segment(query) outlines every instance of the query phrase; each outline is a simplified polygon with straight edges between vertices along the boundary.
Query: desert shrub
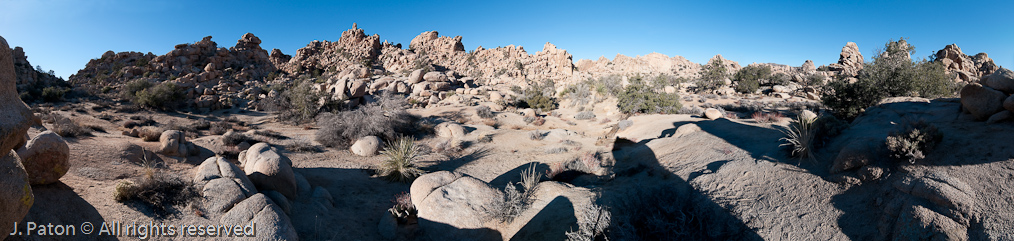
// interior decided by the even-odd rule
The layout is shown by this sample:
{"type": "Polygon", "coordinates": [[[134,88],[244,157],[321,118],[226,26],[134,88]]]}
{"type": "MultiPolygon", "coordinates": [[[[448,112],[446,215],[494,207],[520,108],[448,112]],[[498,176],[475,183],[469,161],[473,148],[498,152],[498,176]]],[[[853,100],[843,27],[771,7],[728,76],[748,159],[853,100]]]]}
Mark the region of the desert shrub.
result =
{"type": "Polygon", "coordinates": [[[220,122],[215,122],[211,124],[210,128],[209,128],[212,134],[217,135],[221,135],[232,129],[232,127],[231,123],[224,121],[218,121],[220,122]]]}
{"type": "Polygon", "coordinates": [[[709,237],[707,228],[709,215],[704,214],[693,205],[687,198],[684,192],[674,185],[650,185],[629,189],[624,198],[618,199],[611,205],[612,218],[609,232],[610,240],[723,240],[709,237]]]}
{"type": "Polygon", "coordinates": [[[255,142],[253,138],[242,133],[231,132],[227,132],[226,134],[221,136],[221,140],[223,145],[230,146],[235,146],[241,143],[246,142],[250,143],[255,142]]]}
{"type": "Polygon", "coordinates": [[[714,90],[719,88],[724,85],[724,81],[729,77],[728,71],[723,61],[717,60],[709,64],[704,66],[699,74],[700,75],[700,79],[697,85],[702,90],[714,90]]]}
{"type": "Polygon", "coordinates": [[[752,93],[756,92],[760,85],[760,81],[770,79],[772,70],[769,66],[751,65],[738,70],[733,77],[733,80],[737,83],[735,90],[742,93],[752,93]]]}
{"type": "Polygon", "coordinates": [[[705,110],[697,106],[684,106],[680,108],[680,110],[675,114],[680,114],[699,115],[703,115],[704,111],[705,110]]]}
{"type": "Polygon", "coordinates": [[[487,119],[493,118],[496,116],[495,115],[489,107],[484,105],[481,105],[477,107],[476,106],[475,110],[477,114],[480,118],[487,119]]]}
{"type": "Polygon", "coordinates": [[[405,224],[402,222],[406,222],[409,217],[417,215],[417,210],[412,202],[410,193],[403,192],[403,193],[397,195],[391,200],[393,207],[387,210],[398,219],[399,224],[405,224]]]}
{"type": "Polygon", "coordinates": [[[135,92],[135,98],[131,101],[141,106],[163,110],[173,110],[178,107],[183,103],[185,96],[184,89],[171,82],[162,82],[152,87],[135,92]]]}
{"type": "Polygon", "coordinates": [[[415,144],[415,140],[410,137],[401,137],[396,140],[388,143],[387,147],[380,153],[387,158],[378,168],[378,173],[383,176],[393,181],[408,182],[425,173],[415,165],[414,161],[420,154],[418,147],[415,144]]]}
{"type": "Polygon", "coordinates": [[[440,154],[448,157],[452,157],[457,155],[463,150],[464,142],[459,140],[451,139],[445,139],[440,141],[435,144],[431,150],[431,152],[440,154]]]}
{"type": "Polygon", "coordinates": [[[187,127],[194,130],[209,130],[211,127],[211,122],[205,119],[201,119],[197,121],[192,123],[187,127]]]}
{"type": "Polygon", "coordinates": [[[530,165],[528,169],[521,172],[522,182],[516,183],[522,186],[523,191],[519,191],[514,183],[508,183],[504,192],[504,198],[501,200],[497,200],[493,203],[494,217],[504,222],[509,222],[518,216],[528,208],[532,201],[536,189],[540,179],[540,174],[535,171],[534,165],[530,165]]]}
{"type": "Polygon", "coordinates": [[[630,78],[630,84],[618,97],[618,107],[620,111],[630,114],[635,113],[647,113],[651,114],[658,113],[677,113],[682,107],[679,96],[675,94],[660,93],[652,89],[648,86],[639,78],[630,78]]]}
{"type": "Polygon", "coordinates": [[[826,78],[824,75],[816,74],[808,74],[804,79],[803,85],[806,86],[821,86],[825,84],[826,78]]]}
{"type": "Polygon", "coordinates": [[[854,82],[844,79],[838,79],[829,83],[821,99],[822,103],[833,110],[837,116],[850,120],[862,114],[866,108],[873,106],[881,100],[888,97],[911,96],[934,98],[953,94],[957,87],[946,73],[941,63],[927,61],[924,59],[914,63],[909,56],[915,53],[914,47],[908,45],[904,38],[897,41],[889,41],[885,46],[886,50],[873,57],[873,61],[866,63],[854,82]]]}
{"type": "Polygon", "coordinates": [[[522,91],[522,95],[514,105],[518,108],[532,108],[541,110],[544,112],[548,112],[557,108],[558,103],[555,97],[555,82],[551,80],[544,81],[531,83],[529,87],[522,91]]]}
{"type": "Polygon", "coordinates": [[[595,118],[596,116],[593,112],[589,111],[582,111],[584,112],[580,112],[575,115],[575,119],[580,120],[585,120],[595,118]]]}
{"type": "Polygon", "coordinates": [[[558,94],[561,96],[567,98],[571,100],[571,107],[575,107],[588,105],[594,101],[592,94],[592,86],[586,81],[567,86],[563,91],[558,94]]]}
{"type": "Polygon", "coordinates": [[[376,102],[361,106],[356,109],[332,113],[328,112],[320,114],[317,119],[317,124],[320,128],[315,134],[315,140],[325,146],[330,147],[346,147],[359,138],[372,135],[381,137],[387,140],[394,140],[398,135],[409,134],[412,130],[416,117],[405,111],[405,103],[403,99],[388,96],[381,98],[376,102]]]}
{"type": "Polygon", "coordinates": [[[48,102],[55,102],[63,100],[64,96],[70,91],[70,88],[53,86],[49,86],[44,88],[41,93],[42,100],[48,102]]]}
{"type": "Polygon", "coordinates": [[[122,97],[133,100],[136,96],[137,92],[147,89],[153,86],[153,83],[147,80],[143,79],[137,79],[126,83],[120,93],[121,93],[122,97]]]}
{"type": "Polygon", "coordinates": [[[903,132],[893,132],[887,137],[886,142],[887,148],[891,153],[891,157],[900,160],[905,160],[913,164],[917,161],[924,159],[927,153],[931,151],[942,139],[944,135],[933,125],[920,121],[912,124],[909,124],[903,132]]]}
{"type": "Polygon", "coordinates": [[[776,112],[769,112],[757,111],[757,112],[752,113],[751,118],[760,123],[769,123],[778,122],[783,116],[780,112],[774,111],[776,112]]]}
{"type": "Polygon", "coordinates": [[[292,142],[285,146],[285,149],[291,152],[319,152],[322,150],[318,146],[314,145],[310,140],[299,138],[301,139],[296,139],[292,141],[292,142]]]}
{"type": "MultiPolygon", "coordinates": [[[[572,230],[565,233],[568,241],[584,241],[605,240],[605,232],[611,221],[611,213],[603,208],[602,206],[591,204],[584,206],[577,212],[581,220],[578,224],[578,230],[572,230]]],[[[591,203],[595,202],[587,202],[591,203]]]]}
{"type": "Polygon", "coordinates": [[[550,148],[545,151],[546,154],[555,154],[564,153],[568,152],[568,149],[565,147],[556,147],[554,148],[550,148]]]}
{"type": "Polygon", "coordinates": [[[772,85],[770,86],[777,85],[785,85],[789,83],[792,79],[790,76],[784,73],[775,73],[777,74],[772,74],[768,79],[767,83],[762,83],[760,84],[772,85]]]}
{"type": "Polygon", "coordinates": [[[532,140],[542,140],[545,138],[545,134],[538,130],[533,130],[528,133],[529,135],[529,139],[532,140]]]}
{"type": "Polygon", "coordinates": [[[156,173],[149,177],[144,177],[137,183],[132,183],[128,181],[122,181],[116,185],[114,192],[114,199],[119,202],[138,201],[149,208],[153,210],[155,215],[159,217],[163,217],[169,214],[173,211],[173,206],[180,205],[184,205],[200,199],[201,195],[195,186],[191,183],[175,175],[163,173],[156,173]]]}
{"type": "Polygon", "coordinates": [[[787,136],[779,139],[786,142],[779,146],[789,146],[791,151],[790,154],[795,157],[802,158],[813,158],[813,145],[816,133],[813,127],[813,119],[804,118],[801,114],[790,124],[789,129],[781,131],[787,136]]]}
{"type": "Polygon", "coordinates": [[[52,130],[54,132],[62,137],[69,138],[92,135],[91,134],[92,129],[78,124],[74,121],[68,118],[58,115],[53,115],[54,121],[52,130]]]}

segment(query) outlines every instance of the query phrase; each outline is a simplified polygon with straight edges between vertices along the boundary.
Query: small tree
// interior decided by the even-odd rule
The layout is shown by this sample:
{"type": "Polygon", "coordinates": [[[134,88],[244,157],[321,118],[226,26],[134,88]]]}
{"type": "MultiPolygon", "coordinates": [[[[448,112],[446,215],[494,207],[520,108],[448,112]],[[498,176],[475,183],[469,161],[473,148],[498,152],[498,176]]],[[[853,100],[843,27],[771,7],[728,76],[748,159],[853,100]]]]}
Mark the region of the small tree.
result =
{"type": "Polygon", "coordinates": [[[711,90],[716,89],[722,85],[724,80],[728,78],[727,68],[726,68],[724,63],[721,59],[717,59],[717,60],[703,67],[701,71],[701,80],[699,86],[703,89],[707,90],[711,90]]]}

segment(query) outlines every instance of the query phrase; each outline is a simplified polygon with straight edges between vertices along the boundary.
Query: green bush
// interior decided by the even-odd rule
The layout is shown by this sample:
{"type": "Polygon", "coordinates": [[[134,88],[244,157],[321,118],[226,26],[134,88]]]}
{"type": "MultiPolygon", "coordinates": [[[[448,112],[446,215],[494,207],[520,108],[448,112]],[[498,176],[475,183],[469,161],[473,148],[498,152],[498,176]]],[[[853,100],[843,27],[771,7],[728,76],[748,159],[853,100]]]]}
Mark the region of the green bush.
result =
{"type": "Polygon", "coordinates": [[[171,82],[162,82],[152,87],[135,92],[135,96],[134,103],[146,107],[169,111],[178,107],[183,103],[185,96],[184,89],[171,82]]]}
{"type": "Polygon", "coordinates": [[[735,90],[742,93],[753,93],[757,91],[761,80],[766,80],[771,78],[771,69],[769,66],[751,65],[741,69],[735,73],[733,80],[737,83],[735,90]]]}
{"type": "Polygon", "coordinates": [[[885,46],[886,50],[873,58],[873,62],[866,63],[854,82],[840,78],[829,83],[821,99],[824,105],[832,109],[836,115],[845,119],[853,119],[864,112],[866,108],[871,107],[886,97],[913,96],[932,98],[951,95],[957,90],[957,86],[951,81],[951,77],[946,74],[942,64],[923,60],[914,63],[910,57],[915,52],[914,47],[909,46],[904,38],[897,41],[889,41],[885,46]]]}
{"type": "Polygon", "coordinates": [[[617,96],[618,100],[618,107],[620,111],[630,114],[635,113],[647,113],[651,114],[658,113],[677,113],[682,107],[679,96],[675,94],[670,94],[656,91],[644,83],[639,77],[630,78],[630,83],[624,91],[617,96]]]}
{"type": "Polygon", "coordinates": [[[925,154],[929,152],[942,140],[943,136],[935,126],[920,121],[907,126],[905,132],[892,132],[886,139],[886,144],[891,153],[891,157],[900,160],[906,160],[910,163],[914,163],[925,158],[925,154]]]}
{"type": "Polygon", "coordinates": [[[67,92],[71,91],[69,88],[57,87],[51,86],[49,87],[45,87],[42,91],[41,96],[44,101],[49,102],[54,102],[62,100],[67,92]]]}
{"type": "Polygon", "coordinates": [[[542,110],[544,112],[552,111],[558,107],[558,103],[555,97],[555,82],[551,80],[547,80],[545,81],[532,83],[529,87],[522,92],[522,96],[515,105],[517,108],[533,108],[542,110]]]}

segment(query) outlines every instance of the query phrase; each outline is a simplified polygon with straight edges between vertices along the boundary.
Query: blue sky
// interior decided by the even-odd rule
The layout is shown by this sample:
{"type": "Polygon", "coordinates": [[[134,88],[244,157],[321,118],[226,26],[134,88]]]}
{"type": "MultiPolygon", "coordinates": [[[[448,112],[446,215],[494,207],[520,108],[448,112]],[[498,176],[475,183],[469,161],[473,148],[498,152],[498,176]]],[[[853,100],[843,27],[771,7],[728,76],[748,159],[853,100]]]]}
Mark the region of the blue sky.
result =
{"type": "Polygon", "coordinates": [[[446,36],[461,35],[466,51],[481,46],[488,48],[513,44],[523,46],[530,53],[541,50],[544,42],[551,42],[573,54],[574,60],[604,57],[611,59],[618,53],[630,56],[658,53],[683,56],[694,62],[703,63],[717,53],[741,63],[768,62],[800,66],[807,58],[819,65],[836,62],[841,49],[849,41],[856,42],[867,59],[888,40],[906,36],[916,48],[916,57],[925,57],[954,42],[968,55],[986,51],[1001,67],[1014,67],[1014,20],[1010,16],[1014,1],[854,1],[845,3],[837,1],[511,1],[485,2],[461,1],[225,1],[155,0],[133,1],[103,0],[74,1],[64,0],[0,0],[0,33],[10,45],[24,47],[31,62],[66,78],[108,50],[150,52],[161,56],[180,43],[191,43],[211,34],[220,47],[230,47],[247,31],[263,39],[262,48],[277,48],[290,55],[313,40],[335,40],[355,22],[369,34],[379,34],[382,40],[407,45],[413,37],[424,31],[435,30],[446,36]]]}

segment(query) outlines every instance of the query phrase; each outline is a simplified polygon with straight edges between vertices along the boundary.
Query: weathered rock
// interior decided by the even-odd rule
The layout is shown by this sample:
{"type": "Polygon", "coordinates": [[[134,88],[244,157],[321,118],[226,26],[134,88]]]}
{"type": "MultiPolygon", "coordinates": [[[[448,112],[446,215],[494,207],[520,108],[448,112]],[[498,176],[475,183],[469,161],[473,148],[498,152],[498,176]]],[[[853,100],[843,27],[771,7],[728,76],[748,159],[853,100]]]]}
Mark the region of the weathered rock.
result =
{"type": "Polygon", "coordinates": [[[284,213],[289,214],[291,213],[291,205],[289,201],[285,196],[278,192],[273,190],[269,190],[264,192],[264,194],[270,198],[284,213]]]}
{"type": "Polygon", "coordinates": [[[180,131],[176,130],[165,130],[161,135],[159,139],[160,143],[160,153],[171,156],[175,156],[184,157],[191,153],[184,134],[180,131]]]}
{"type": "Polygon", "coordinates": [[[272,147],[266,143],[257,143],[242,153],[239,158],[244,167],[245,173],[253,183],[259,190],[274,190],[279,192],[290,198],[295,198],[297,189],[293,171],[291,167],[291,161],[272,147]]]}
{"type": "Polygon", "coordinates": [[[634,124],[632,120],[621,120],[623,121],[619,121],[617,124],[618,129],[622,131],[630,127],[634,124]]]}
{"type": "Polygon", "coordinates": [[[878,141],[870,138],[864,138],[851,142],[842,148],[832,164],[830,172],[834,174],[853,169],[862,167],[871,163],[877,160],[878,156],[881,152],[880,148],[876,147],[874,143],[882,143],[882,141],[878,141]]]}
{"type": "Polygon", "coordinates": [[[997,113],[989,117],[986,121],[987,124],[991,124],[1001,122],[1007,121],[1011,120],[1014,115],[1011,111],[1007,110],[1003,110],[1003,111],[997,113]]]}
{"type": "Polygon", "coordinates": [[[24,140],[33,118],[33,115],[25,103],[20,100],[20,96],[16,89],[16,79],[11,50],[4,38],[0,37],[0,114],[0,150],[0,154],[11,150],[24,140]]]}
{"type": "Polygon", "coordinates": [[[806,120],[812,120],[810,121],[816,120],[818,116],[813,112],[809,110],[804,110],[800,112],[799,116],[806,120]]]}
{"type": "MultiPolygon", "coordinates": [[[[34,203],[34,196],[28,179],[28,175],[14,151],[8,150],[6,155],[0,156],[0,173],[4,173],[0,177],[0,227],[3,230],[13,230],[15,221],[20,223],[34,203]]],[[[0,238],[6,238],[9,232],[0,232],[0,238]]],[[[0,37],[0,41],[4,40],[0,37]]],[[[0,46],[1,47],[6,48],[6,46],[0,46]]]]}
{"type": "Polygon", "coordinates": [[[422,69],[417,69],[412,72],[409,77],[407,83],[411,85],[417,84],[423,81],[424,77],[423,76],[422,69]]]}
{"type": "Polygon", "coordinates": [[[367,86],[365,82],[361,81],[352,81],[350,84],[349,90],[351,98],[358,98],[363,97],[366,93],[366,88],[367,86]]]}
{"type": "Polygon", "coordinates": [[[721,111],[717,110],[719,109],[711,108],[707,108],[704,113],[704,115],[707,119],[714,120],[723,117],[721,111]]]}
{"type": "Polygon", "coordinates": [[[17,152],[28,174],[31,184],[47,184],[57,182],[69,169],[69,158],[70,150],[68,144],[62,137],[51,131],[45,131],[36,136],[17,152]]]}
{"type": "Polygon", "coordinates": [[[226,212],[237,203],[247,198],[248,196],[244,194],[238,183],[229,178],[218,178],[210,181],[204,185],[202,192],[205,206],[209,211],[218,212],[226,212]]]}
{"type": "Polygon", "coordinates": [[[1005,93],[1010,94],[1014,93],[1014,71],[1005,68],[1001,68],[991,74],[984,77],[981,82],[982,85],[987,86],[991,88],[1005,93]]]}
{"type": "Polygon", "coordinates": [[[864,59],[856,44],[853,42],[848,42],[845,47],[842,48],[838,62],[833,64],[829,65],[829,70],[838,72],[839,74],[847,76],[856,76],[863,67],[864,59]]]}
{"type": "Polygon", "coordinates": [[[1003,107],[1007,110],[1013,112],[1014,112],[1014,95],[1010,95],[1012,96],[1007,97],[1005,101],[1003,103],[1003,107]]]}
{"type": "Polygon", "coordinates": [[[434,71],[426,73],[423,77],[423,79],[428,82],[444,82],[448,81],[448,80],[447,76],[443,73],[441,72],[434,71]]]}
{"type": "Polygon", "coordinates": [[[465,136],[465,129],[460,125],[456,123],[450,122],[444,122],[437,125],[435,129],[437,136],[447,138],[459,138],[465,136]]]}
{"type": "Polygon", "coordinates": [[[328,190],[322,187],[318,186],[313,189],[311,196],[311,200],[324,205],[325,208],[329,209],[334,207],[334,201],[333,197],[328,190]]]}
{"type": "Polygon", "coordinates": [[[249,196],[258,192],[255,186],[246,175],[244,171],[224,158],[216,156],[207,159],[198,166],[194,179],[194,183],[201,187],[212,180],[222,178],[231,179],[237,183],[245,196],[249,196]]]}
{"type": "Polygon", "coordinates": [[[895,240],[968,240],[967,233],[967,227],[961,225],[945,216],[919,205],[908,205],[900,214],[895,225],[892,235],[895,240]]]}
{"type": "Polygon", "coordinates": [[[453,237],[467,233],[476,237],[486,237],[498,235],[495,231],[486,226],[486,222],[496,210],[496,203],[503,199],[503,193],[480,180],[472,177],[443,171],[422,176],[413,183],[412,188],[413,201],[417,208],[420,221],[419,225],[429,234],[435,234],[441,237],[453,237]],[[415,202],[417,196],[422,200],[415,202]]]}
{"type": "Polygon", "coordinates": [[[1006,97],[1002,92],[981,85],[977,83],[971,83],[961,89],[960,94],[962,107],[973,115],[976,120],[985,120],[1004,109],[1003,103],[1006,97]]]}
{"type": "Polygon", "coordinates": [[[219,222],[223,225],[232,226],[238,225],[243,226],[253,223],[256,224],[256,232],[258,240],[298,240],[298,236],[289,219],[279,207],[264,194],[256,194],[237,204],[231,209],[223,215],[219,222]]]}
{"type": "Polygon", "coordinates": [[[364,156],[373,156],[377,154],[380,149],[381,141],[380,137],[372,136],[366,136],[358,140],[350,147],[350,151],[357,155],[364,156]]]}
{"type": "Polygon", "coordinates": [[[801,68],[804,73],[811,74],[816,72],[816,68],[817,69],[812,60],[806,60],[802,66],[801,67],[801,68]]]}

